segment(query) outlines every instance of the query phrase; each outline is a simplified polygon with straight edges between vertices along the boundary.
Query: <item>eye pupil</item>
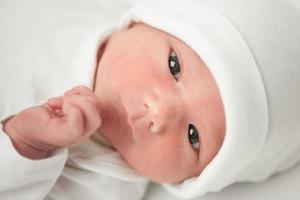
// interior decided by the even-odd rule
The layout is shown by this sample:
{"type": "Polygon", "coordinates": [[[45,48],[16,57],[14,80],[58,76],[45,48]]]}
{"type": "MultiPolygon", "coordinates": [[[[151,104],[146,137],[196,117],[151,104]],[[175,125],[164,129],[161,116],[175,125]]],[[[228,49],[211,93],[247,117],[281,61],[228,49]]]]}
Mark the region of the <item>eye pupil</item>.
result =
{"type": "Polygon", "coordinates": [[[198,142],[198,136],[192,128],[189,133],[190,135],[190,139],[192,144],[193,143],[198,142]]]}
{"type": "Polygon", "coordinates": [[[189,124],[189,132],[188,130],[189,137],[189,141],[192,146],[196,149],[199,149],[200,145],[199,140],[199,136],[197,131],[195,127],[191,124],[189,124]]]}
{"type": "Polygon", "coordinates": [[[177,56],[173,50],[170,54],[169,59],[169,67],[172,74],[177,81],[179,76],[180,71],[180,67],[177,56]]]}
{"type": "Polygon", "coordinates": [[[194,130],[192,129],[190,129],[190,133],[189,131],[190,135],[193,135],[194,130]]]}
{"type": "Polygon", "coordinates": [[[175,61],[171,60],[170,63],[171,67],[174,68],[176,64],[175,61]]]}

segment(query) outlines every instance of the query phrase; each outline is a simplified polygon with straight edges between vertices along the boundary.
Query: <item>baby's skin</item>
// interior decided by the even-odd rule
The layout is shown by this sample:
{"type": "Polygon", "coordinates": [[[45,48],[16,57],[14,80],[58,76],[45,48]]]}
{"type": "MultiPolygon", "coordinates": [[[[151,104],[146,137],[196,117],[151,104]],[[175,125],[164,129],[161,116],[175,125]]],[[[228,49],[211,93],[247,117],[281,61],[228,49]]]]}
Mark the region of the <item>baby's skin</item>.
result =
{"type": "Polygon", "coordinates": [[[58,148],[81,143],[97,130],[104,136],[136,172],[154,181],[175,183],[190,177],[197,176],[215,156],[221,147],[225,133],[225,116],[220,94],[212,75],[203,61],[191,48],[179,39],[171,35],[142,23],[136,23],[126,29],[118,31],[110,36],[100,57],[95,76],[94,89],[83,86],[78,86],[71,89],[61,96],[50,99],[42,105],[31,107],[17,114],[4,125],[5,131],[10,137],[16,149],[23,155],[32,159],[40,159],[48,157],[58,148]]]}

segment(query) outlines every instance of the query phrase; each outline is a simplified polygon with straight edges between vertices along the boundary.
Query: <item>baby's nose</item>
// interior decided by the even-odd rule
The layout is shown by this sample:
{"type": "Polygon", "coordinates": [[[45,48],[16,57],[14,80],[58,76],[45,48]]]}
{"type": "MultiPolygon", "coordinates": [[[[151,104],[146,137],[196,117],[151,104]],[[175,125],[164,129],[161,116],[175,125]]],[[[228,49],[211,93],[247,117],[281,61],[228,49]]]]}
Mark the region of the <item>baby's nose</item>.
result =
{"type": "Polygon", "coordinates": [[[166,129],[171,127],[175,125],[178,121],[180,117],[180,108],[179,103],[177,100],[173,99],[171,95],[166,93],[164,94],[160,93],[148,92],[144,97],[144,103],[148,110],[147,112],[147,116],[150,121],[150,128],[151,132],[155,133],[164,132],[165,130],[166,129]]]}

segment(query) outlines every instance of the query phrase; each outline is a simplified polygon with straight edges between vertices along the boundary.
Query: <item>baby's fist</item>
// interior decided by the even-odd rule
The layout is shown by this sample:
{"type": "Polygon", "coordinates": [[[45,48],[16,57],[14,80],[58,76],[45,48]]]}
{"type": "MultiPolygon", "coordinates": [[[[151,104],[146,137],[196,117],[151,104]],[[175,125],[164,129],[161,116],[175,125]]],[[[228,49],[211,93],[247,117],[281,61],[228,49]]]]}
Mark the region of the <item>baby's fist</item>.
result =
{"type": "Polygon", "coordinates": [[[100,110],[100,101],[91,90],[84,86],[79,86],[67,91],[64,96],[61,96],[49,99],[48,102],[41,105],[28,108],[18,114],[7,122],[6,129],[14,144],[18,151],[25,156],[33,159],[38,158],[45,157],[45,155],[60,147],[67,147],[71,145],[80,143],[100,127],[101,123],[100,110]]]}

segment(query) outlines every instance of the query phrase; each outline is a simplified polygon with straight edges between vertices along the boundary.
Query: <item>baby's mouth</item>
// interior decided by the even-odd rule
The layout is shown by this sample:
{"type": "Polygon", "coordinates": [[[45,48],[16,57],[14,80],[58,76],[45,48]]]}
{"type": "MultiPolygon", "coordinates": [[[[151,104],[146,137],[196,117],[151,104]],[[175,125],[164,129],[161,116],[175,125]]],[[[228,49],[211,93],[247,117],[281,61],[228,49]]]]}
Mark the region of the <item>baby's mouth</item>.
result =
{"type": "Polygon", "coordinates": [[[104,129],[104,133],[106,129],[107,130],[116,129],[122,130],[120,129],[128,128],[127,118],[127,113],[125,108],[122,102],[119,94],[115,91],[111,89],[106,88],[106,89],[101,91],[101,94],[98,95],[101,96],[102,102],[101,108],[101,112],[100,114],[103,122],[100,128],[100,129],[104,129]]]}
{"type": "MultiPolygon", "coordinates": [[[[119,139],[130,140],[135,142],[141,139],[142,135],[149,132],[149,121],[147,118],[147,109],[139,100],[136,96],[132,96],[125,92],[120,94],[119,91],[107,88],[101,95],[104,101],[104,111],[103,115],[104,115],[103,125],[100,129],[103,133],[108,139],[113,135],[118,135],[119,139]]],[[[101,115],[102,118],[102,112],[101,115]]]]}
{"type": "Polygon", "coordinates": [[[128,115],[127,120],[128,122],[131,126],[135,124],[138,119],[139,121],[139,119],[144,117],[145,115],[145,111],[141,110],[132,110],[134,111],[130,111],[128,112],[127,110],[127,117],[128,115]]]}
{"type": "Polygon", "coordinates": [[[146,114],[147,110],[145,106],[140,105],[138,101],[129,100],[123,104],[126,111],[127,117],[127,122],[130,126],[132,130],[135,125],[136,125],[137,121],[141,121],[139,120],[146,118],[146,114]]]}

